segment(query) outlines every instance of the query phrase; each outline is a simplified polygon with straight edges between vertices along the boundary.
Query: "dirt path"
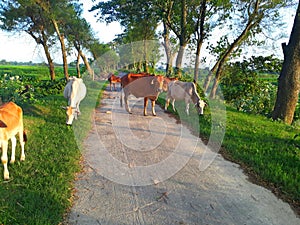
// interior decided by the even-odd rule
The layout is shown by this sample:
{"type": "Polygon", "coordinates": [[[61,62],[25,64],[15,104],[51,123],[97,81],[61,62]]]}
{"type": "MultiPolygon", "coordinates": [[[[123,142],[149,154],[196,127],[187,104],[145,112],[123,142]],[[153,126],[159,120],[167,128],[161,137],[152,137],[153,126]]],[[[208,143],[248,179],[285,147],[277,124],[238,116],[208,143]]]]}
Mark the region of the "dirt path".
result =
{"type": "Polygon", "coordinates": [[[68,224],[90,225],[109,224],[115,225],[124,224],[132,225],[137,224],[173,225],[212,224],[251,224],[255,225],[264,224],[286,224],[293,225],[300,224],[300,220],[287,204],[276,198],[270,191],[249,182],[238,165],[228,162],[218,155],[210,166],[203,173],[198,170],[199,158],[203,152],[203,144],[193,135],[157,106],[156,105],[157,117],[150,116],[146,117],[142,116],[142,101],[138,101],[132,109],[133,115],[127,114],[124,108],[119,107],[118,92],[105,91],[101,108],[96,109],[94,117],[94,127],[85,143],[84,162],[84,172],[80,174],[76,183],[76,193],[74,205],[68,217],[68,224]]]}

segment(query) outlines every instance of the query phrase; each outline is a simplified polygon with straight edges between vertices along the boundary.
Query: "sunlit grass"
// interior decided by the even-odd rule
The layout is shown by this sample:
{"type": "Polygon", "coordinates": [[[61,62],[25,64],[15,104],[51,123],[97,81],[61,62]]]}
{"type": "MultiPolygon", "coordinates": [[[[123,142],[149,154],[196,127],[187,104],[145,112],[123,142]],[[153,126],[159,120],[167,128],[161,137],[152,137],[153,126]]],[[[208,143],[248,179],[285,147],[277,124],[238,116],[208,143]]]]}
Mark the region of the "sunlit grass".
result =
{"type": "MultiPolygon", "coordinates": [[[[66,118],[65,111],[60,108],[68,103],[61,95],[49,96],[44,99],[39,104],[23,105],[24,115],[24,125],[28,135],[28,141],[25,146],[26,162],[20,162],[18,156],[15,164],[9,166],[11,180],[5,181],[0,176],[0,195],[2,196],[0,200],[0,224],[10,225],[33,224],[48,225],[58,224],[62,221],[67,209],[71,206],[71,199],[73,188],[73,183],[76,173],[80,171],[80,163],[81,154],[79,146],[88,133],[91,127],[90,119],[92,110],[95,108],[95,104],[89,104],[90,98],[98,98],[102,85],[97,83],[88,88],[88,95],[82,103],[82,115],[74,122],[74,126],[80,125],[80,135],[74,136],[73,128],[65,125],[66,118]]],[[[18,146],[16,155],[19,156],[20,152],[20,147],[18,146]]],[[[3,169],[1,166],[0,171],[1,176],[3,176],[3,169]]]]}

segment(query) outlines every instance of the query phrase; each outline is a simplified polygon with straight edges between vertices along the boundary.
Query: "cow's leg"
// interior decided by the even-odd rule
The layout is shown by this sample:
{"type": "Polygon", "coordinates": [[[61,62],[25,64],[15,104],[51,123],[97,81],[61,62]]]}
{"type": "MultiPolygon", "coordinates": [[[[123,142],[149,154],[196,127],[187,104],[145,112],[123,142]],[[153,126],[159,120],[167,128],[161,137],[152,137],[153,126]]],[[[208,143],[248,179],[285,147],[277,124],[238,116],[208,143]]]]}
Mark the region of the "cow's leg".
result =
{"type": "Polygon", "coordinates": [[[12,150],[10,163],[14,163],[15,161],[15,156],[16,142],[17,142],[16,137],[12,137],[11,140],[12,146],[12,150]]]}
{"type": "Polygon", "coordinates": [[[171,102],[174,113],[176,111],[175,108],[175,99],[172,99],[172,102],[171,102]]]}
{"type": "Polygon", "coordinates": [[[1,160],[4,167],[4,179],[7,180],[9,179],[9,173],[7,165],[8,159],[7,153],[8,145],[8,141],[2,141],[2,153],[1,160]]]}
{"type": "Polygon", "coordinates": [[[189,115],[189,102],[187,102],[186,105],[186,114],[189,115]]]}
{"type": "Polygon", "coordinates": [[[155,107],[155,100],[151,100],[152,110],[152,115],[155,116],[156,116],[155,107]]]}
{"type": "Polygon", "coordinates": [[[121,88],[120,99],[120,107],[123,107],[123,92],[121,88]]]}
{"type": "Polygon", "coordinates": [[[128,100],[128,96],[125,92],[124,96],[125,108],[127,112],[131,114],[132,113],[129,107],[128,100]]]}
{"type": "Polygon", "coordinates": [[[21,154],[20,161],[25,161],[25,148],[24,150],[25,146],[25,142],[24,137],[26,135],[23,131],[23,129],[21,129],[19,133],[19,139],[21,147],[21,154]]]}
{"type": "Polygon", "coordinates": [[[146,96],[144,99],[144,116],[147,116],[147,111],[148,103],[148,99],[146,96]]]}
{"type": "Polygon", "coordinates": [[[165,103],[165,111],[167,111],[168,105],[169,107],[170,99],[167,95],[165,103]]]}

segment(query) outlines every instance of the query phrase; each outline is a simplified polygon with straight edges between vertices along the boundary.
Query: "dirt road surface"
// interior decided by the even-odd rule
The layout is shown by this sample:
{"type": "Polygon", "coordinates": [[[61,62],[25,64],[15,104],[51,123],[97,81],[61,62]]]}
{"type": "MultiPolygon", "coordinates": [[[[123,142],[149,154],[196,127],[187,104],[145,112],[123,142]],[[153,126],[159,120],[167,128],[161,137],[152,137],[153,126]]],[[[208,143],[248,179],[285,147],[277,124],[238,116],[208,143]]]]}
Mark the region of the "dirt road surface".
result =
{"type": "Polygon", "coordinates": [[[77,178],[74,204],[67,218],[67,224],[77,225],[97,225],[101,224],[118,225],[153,224],[157,225],[228,224],[266,225],[277,224],[300,225],[300,220],[288,205],[273,195],[269,190],[251,183],[238,165],[225,160],[219,154],[205,171],[201,172],[198,166],[204,147],[203,143],[194,136],[178,122],[156,106],[157,117],[142,115],[142,101],[130,100],[131,104],[135,101],[131,116],[125,110],[119,106],[119,93],[106,90],[101,106],[95,110],[93,128],[85,142],[84,159],[84,170],[77,178]]]}

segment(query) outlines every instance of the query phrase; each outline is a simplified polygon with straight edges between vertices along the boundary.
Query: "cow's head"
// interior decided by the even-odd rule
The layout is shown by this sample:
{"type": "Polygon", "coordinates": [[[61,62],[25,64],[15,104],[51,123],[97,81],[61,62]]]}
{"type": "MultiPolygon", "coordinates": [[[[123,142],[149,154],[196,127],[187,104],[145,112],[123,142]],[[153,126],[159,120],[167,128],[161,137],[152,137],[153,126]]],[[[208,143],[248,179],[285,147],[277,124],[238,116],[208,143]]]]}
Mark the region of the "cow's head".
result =
{"type": "Polygon", "coordinates": [[[151,85],[154,85],[154,88],[156,92],[160,93],[164,91],[164,85],[165,81],[163,76],[155,76],[152,78],[151,85]]]}
{"type": "Polygon", "coordinates": [[[206,102],[200,99],[196,104],[196,106],[198,110],[199,115],[203,115],[205,105],[206,106],[207,105],[206,102]]]}
{"type": "Polygon", "coordinates": [[[72,123],[75,117],[75,119],[77,119],[78,113],[78,112],[75,107],[68,106],[66,107],[61,107],[66,110],[67,117],[66,121],[66,125],[72,125],[72,123]]]}

